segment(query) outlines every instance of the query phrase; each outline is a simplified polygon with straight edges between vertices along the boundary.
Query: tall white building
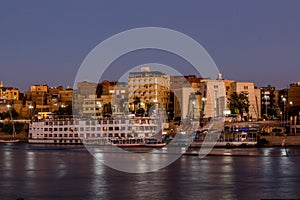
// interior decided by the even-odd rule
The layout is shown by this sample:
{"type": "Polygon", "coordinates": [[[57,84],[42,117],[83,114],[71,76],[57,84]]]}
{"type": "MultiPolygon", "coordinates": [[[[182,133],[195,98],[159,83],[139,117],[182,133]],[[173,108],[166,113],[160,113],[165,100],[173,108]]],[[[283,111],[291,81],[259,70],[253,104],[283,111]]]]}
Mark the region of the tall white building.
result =
{"type": "Polygon", "coordinates": [[[203,106],[204,117],[206,118],[210,118],[224,116],[224,112],[226,109],[226,96],[225,85],[222,79],[215,80],[211,80],[207,79],[205,80],[199,84],[199,90],[201,94],[202,98],[201,97],[201,102],[203,106]]]}

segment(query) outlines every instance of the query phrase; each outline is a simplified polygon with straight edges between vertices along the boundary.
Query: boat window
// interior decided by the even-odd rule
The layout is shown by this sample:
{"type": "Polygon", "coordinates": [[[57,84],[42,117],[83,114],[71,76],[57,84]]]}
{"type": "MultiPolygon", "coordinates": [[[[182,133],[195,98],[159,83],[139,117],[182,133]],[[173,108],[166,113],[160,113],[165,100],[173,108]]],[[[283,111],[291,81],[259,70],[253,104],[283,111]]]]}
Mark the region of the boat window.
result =
{"type": "Polygon", "coordinates": [[[57,137],[57,134],[54,134],[54,137],[57,137]]]}
{"type": "Polygon", "coordinates": [[[64,125],[68,125],[68,121],[64,121],[64,125]]]}
{"type": "Polygon", "coordinates": [[[108,137],[113,137],[113,134],[111,133],[109,133],[108,137]]]}
{"type": "Polygon", "coordinates": [[[54,128],[54,131],[57,131],[57,128],[54,128]]]}
{"type": "Polygon", "coordinates": [[[80,127],[80,131],[84,131],[84,128],[82,127],[80,127]]]}
{"type": "Polygon", "coordinates": [[[54,125],[58,125],[58,122],[56,121],[54,121],[54,125]]]}
{"type": "Polygon", "coordinates": [[[66,127],[65,126],[64,131],[67,131],[69,129],[66,127]]]}
{"type": "Polygon", "coordinates": [[[59,137],[62,137],[62,134],[59,134],[59,137]]]}
{"type": "Polygon", "coordinates": [[[87,120],[85,124],[87,125],[90,125],[90,122],[88,121],[87,120]]]}
{"type": "Polygon", "coordinates": [[[95,127],[91,127],[91,131],[95,131],[95,127]]]}
{"type": "Polygon", "coordinates": [[[97,131],[101,131],[101,127],[97,127],[97,131]]]}
{"type": "Polygon", "coordinates": [[[103,131],[107,131],[107,127],[103,127],[103,131]]]}
{"type": "Polygon", "coordinates": [[[73,137],[73,134],[69,134],[69,137],[73,137]]]}
{"type": "Polygon", "coordinates": [[[115,127],[115,130],[119,130],[120,128],[119,127],[115,127]]]}
{"type": "Polygon", "coordinates": [[[113,124],[113,120],[109,120],[109,124],[113,124]]]}
{"type": "Polygon", "coordinates": [[[90,131],[90,127],[86,127],[85,129],[86,131],[90,131]]]}
{"type": "Polygon", "coordinates": [[[68,134],[64,134],[64,137],[68,137],[68,134]]]}
{"type": "Polygon", "coordinates": [[[48,134],[44,134],[44,137],[48,137],[48,134]]]}
{"type": "Polygon", "coordinates": [[[44,128],[44,131],[48,131],[48,128],[44,128]]]}
{"type": "Polygon", "coordinates": [[[116,133],[115,132],[114,137],[119,137],[119,135],[120,134],[116,133]]]}
{"type": "Polygon", "coordinates": [[[52,137],[52,134],[49,134],[49,137],[52,137]]]}
{"type": "Polygon", "coordinates": [[[113,127],[109,127],[109,131],[113,131],[113,127]]]}
{"type": "Polygon", "coordinates": [[[59,127],[59,131],[62,131],[64,129],[60,128],[59,127]]]}

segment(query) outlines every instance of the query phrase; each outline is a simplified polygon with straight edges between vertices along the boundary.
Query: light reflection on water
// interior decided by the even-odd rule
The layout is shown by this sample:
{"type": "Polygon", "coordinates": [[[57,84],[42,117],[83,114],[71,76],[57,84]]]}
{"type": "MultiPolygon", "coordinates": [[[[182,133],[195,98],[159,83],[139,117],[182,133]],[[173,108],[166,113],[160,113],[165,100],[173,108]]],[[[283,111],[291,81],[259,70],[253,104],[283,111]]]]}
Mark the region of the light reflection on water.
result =
{"type": "MultiPolygon", "coordinates": [[[[1,199],[14,199],[21,197],[28,199],[133,199],[238,199],[287,198],[300,198],[300,172],[299,168],[300,160],[300,149],[288,150],[290,157],[283,154],[284,149],[259,149],[260,154],[255,156],[240,156],[242,151],[246,154],[251,153],[248,149],[222,150],[226,153],[239,154],[234,156],[210,156],[200,159],[196,156],[184,156],[168,166],[156,172],[144,173],[124,173],[107,167],[92,157],[82,146],[39,146],[22,144],[14,145],[0,145],[0,183],[1,199]]],[[[99,152],[97,156],[101,159],[113,155],[99,152]]],[[[154,155],[153,159],[164,159],[164,155],[154,155]]],[[[220,148],[215,152],[221,152],[220,148]]],[[[147,167],[143,165],[139,167],[147,167]]]]}

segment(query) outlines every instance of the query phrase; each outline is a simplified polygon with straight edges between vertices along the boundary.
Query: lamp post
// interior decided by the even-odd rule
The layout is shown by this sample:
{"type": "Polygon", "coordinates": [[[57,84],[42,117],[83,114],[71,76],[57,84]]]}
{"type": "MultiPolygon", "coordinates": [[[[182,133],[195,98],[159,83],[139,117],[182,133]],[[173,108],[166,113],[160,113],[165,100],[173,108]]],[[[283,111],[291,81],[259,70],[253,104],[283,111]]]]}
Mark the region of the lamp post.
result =
{"type": "Polygon", "coordinates": [[[101,111],[102,105],[103,104],[99,101],[96,101],[97,109],[98,109],[98,113],[96,113],[96,117],[97,115],[100,116],[101,116],[102,110],[101,111]]]}
{"type": "MultiPolygon", "coordinates": [[[[292,106],[293,106],[293,102],[291,101],[289,102],[290,106],[289,110],[291,110],[292,106]]],[[[289,114],[291,115],[293,113],[290,112],[289,114]]],[[[290,120],[290,115],[289,118],[290,120]]]]}
{"type": "Polygon", "coordinates": [[[194,120],[195,116],[194,113],[195,115],[194,109],[195,111],[195,100],[193,100],[192,103],[192,119],[194,120]]]}
{"type": "Polygon", "coordinates": [[[194,93],[192,93],[189,95],[189,99],[188,112],[190,112],[191,110],[192,114],[191,117],[189,113],[189,115],[191,118],[191,120],[194,120],[194,110],[196,101],[196,97],[194,93]]]}
{"type": "Polygon", "coordinates": [[[203,97],[201,98],[202,102],[201,114],[200,119],[201,121],[200,122],[202,125],[203,127],[203,123],[205,114],[205,104],[207,100],[207,98],[203,97]]]}
{"type": "Polygon", "coordinates": [[[32,122],[32,115],[34,106],[30,105],[29,104],[30,114],[30,122],[32,122]]]}
{"type": "Polygon", "coordinates": [[[284,98],[286,97],[282,98],[283,104],[284,102],[283,107],[283,121],[285,125],[285,108],[286,98],[284,98]]]}
{"type": "Polygon", "coordinates": [[[268,117],[268,96],[266,95],[264,95],[265,102],[265,106],[266,112],[265,110],[266,114],[267,119],[268,117]]]}
{"type": "Polygon", "coordinates": [[[13,119],[11,109],[10,111],[11,105],[8,104],[7,107],[10,115],[11,123],[12,121],[12,126],[13,130],[12,131],[12,136],[14,140],[15,137],[15,131],[14,120],[13,119]]]}

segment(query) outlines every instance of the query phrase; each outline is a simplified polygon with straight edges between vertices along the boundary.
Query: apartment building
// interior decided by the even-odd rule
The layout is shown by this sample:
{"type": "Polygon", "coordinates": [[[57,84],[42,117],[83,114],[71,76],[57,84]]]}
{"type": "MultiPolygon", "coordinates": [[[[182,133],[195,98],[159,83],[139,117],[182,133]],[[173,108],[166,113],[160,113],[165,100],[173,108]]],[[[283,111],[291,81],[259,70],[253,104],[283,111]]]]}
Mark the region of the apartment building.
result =
{"type": "Polygon", "coordinates": [[[131,111],[134,111],[135,107],[135,103],[136,98],[138,98],[142,107],[148,104],[155,105],[157,110],[163,110],[168,111],[170,102],[170,75],[168,75],[158,71],[150,71],[150,67],[142,67],[140,72],[130,72],[128,80],[128,100],[129,106],[131,111]]]}

